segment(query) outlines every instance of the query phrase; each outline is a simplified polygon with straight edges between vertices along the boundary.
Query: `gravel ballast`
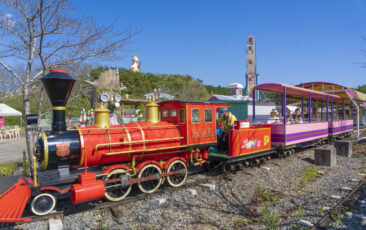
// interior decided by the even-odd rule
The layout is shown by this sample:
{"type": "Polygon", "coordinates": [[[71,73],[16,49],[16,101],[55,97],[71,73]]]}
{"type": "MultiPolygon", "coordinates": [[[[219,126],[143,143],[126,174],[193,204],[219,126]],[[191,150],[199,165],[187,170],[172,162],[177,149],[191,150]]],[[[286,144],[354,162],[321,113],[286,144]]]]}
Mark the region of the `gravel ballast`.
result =
{"type": "MultiPolygon", "coordinates": [[[[116,222],[109,209],[104,209],[66,216],[63,220],[63,229],[269,229],[273,228],[290,229],[300,229],[299,221],[304,220],[315,224],[327,211],[327,207],[333,207],[339,200],[331,198],[331,195],[345,196],[348,191],[342,191],[341,187],[355,187],[358,183],[350,179],[363,179],[357,174],[365,172],[366,153],[358,153],[349,158],[337,156],[337,165],[333,168],[314,165],[314,150],[310,149],[295,154],[285,159],[273,159],[261,167],[247,168],[232,174],[211,181],[215,186],[215,190],[211,190],[206,186],[198,186],[173,192],[168,192],[146,199],[120,206],[122,217],[116,222]]],[[[342,212],[332,223],[333,227],[337,228],[366,229],[365,221],[355,217],[349,218],[342,212]]],[[[40,221],[31,223],[19,224],[14,228],[25,229],[44,229],[48,227],[48,221],[40,221]]],[[[365,205],[355,204],[355,212],[366,214],[365,205]]],[[[364,190],[359,194],[360,199],[366,200],[366,191],[364,190]]],[[[190,177],[191,180],[203,177],[199,175],[190,177]]]]}

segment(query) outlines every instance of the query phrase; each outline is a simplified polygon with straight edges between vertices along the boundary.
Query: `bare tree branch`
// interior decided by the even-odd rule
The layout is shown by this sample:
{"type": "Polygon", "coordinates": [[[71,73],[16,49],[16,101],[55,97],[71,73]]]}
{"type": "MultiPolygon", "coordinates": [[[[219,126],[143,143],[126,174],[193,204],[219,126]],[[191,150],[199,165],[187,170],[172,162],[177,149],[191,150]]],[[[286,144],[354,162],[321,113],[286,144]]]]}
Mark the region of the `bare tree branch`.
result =
{"type": "MultiPolygon", "coordinates": [[[[0,5],[0,67],[8,72],[12,78],[16,79],[20,86],[23,94],[23,103],[25,115],[30,113],[30,102],[31,92],[39,83],[38,79],[41,75],[45,74],[47,70],[60,67],[64,68],[88,61],[105,60],[116,60],[122,57],[121,53],[126,51],[123,50],[132,38],[142,30],[129,27],[119,32],[115,28],[116,22],[106,25],[99,25],[95,23],[91,17],[85,17],[81,16],[68,0],[1,0],[0,5]],[[9,64],[16,63],[16,65],[9,64]]],[[[31,133],[27,131],[27,145],[29,157],[31,152],[33,142],[31,139],[31,133]]]]}

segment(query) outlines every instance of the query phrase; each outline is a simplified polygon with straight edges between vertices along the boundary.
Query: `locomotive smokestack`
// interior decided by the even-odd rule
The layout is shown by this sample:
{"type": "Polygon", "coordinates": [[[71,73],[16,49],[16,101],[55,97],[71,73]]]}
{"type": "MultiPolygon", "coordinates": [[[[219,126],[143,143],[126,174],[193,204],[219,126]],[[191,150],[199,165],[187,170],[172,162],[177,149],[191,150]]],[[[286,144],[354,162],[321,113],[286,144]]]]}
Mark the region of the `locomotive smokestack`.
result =
{"type": "Polygon", "coordinates": [[[69,97],[75,81],[68,73],[68,72],[64,70],[54,69],[44,76],[40,78],[41,81],[46,92],[53,107],[53,111],[52,132],[62,132],[66,131],[65,112],[65,106],[69,97]]]}

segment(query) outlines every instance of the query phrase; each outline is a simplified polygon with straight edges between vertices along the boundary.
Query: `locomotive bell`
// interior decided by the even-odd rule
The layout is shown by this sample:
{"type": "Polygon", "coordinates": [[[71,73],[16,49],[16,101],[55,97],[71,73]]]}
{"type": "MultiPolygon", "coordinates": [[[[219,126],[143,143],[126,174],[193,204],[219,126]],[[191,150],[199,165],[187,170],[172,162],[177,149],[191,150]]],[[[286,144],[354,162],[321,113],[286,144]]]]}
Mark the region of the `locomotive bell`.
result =
{"type": "Polygon", "coordinates": [[[65,106],[66,104],[74,84],[75,79],[70,76],[67,71],[63,70],[55,69],[51,69],[49,73],[42,77],[40,79],[46,92],[51,103],[53,107],[53,112],[52,131],[58,133],[66,131],[65,112],[65,106]]]}
{"type": "Polygon", "coordinates": [[[101,106],[94,111],[95,115],[95,122],[94,126],[101,128],[109,128],[110,126],[110,110],[101,105],[101,106]]]}
{"type": "Polygon", "coordinates": [[[146,121],[148,122],[155,123],[159,122],[159,118],[158,111],[159,113],[158,109],[159,105],[158,106],[155,102],[154,96],[151,100],[149,97],[149,103],[144,107],[146,107],[147,119],[146,121]]]}

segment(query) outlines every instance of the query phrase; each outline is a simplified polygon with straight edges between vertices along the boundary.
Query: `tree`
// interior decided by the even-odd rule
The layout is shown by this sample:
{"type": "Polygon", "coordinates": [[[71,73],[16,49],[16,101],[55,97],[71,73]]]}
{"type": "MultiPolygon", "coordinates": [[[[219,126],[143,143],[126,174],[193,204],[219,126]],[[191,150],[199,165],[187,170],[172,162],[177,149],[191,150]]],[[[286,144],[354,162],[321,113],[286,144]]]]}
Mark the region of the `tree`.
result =
{"type": "Polygon", "coordinates": [[[366,94],[366,85],[360,85],[355,89],[361,92],[366,94]]]}
{"type": "MultiPolygon", "coordinates": [[[[80,17],[76,9],[70,5],[69,1],[65,0],[2,0],[0,4],[0,66],[10,74],[11,78],[15,80],[22,92],[23,98],[24,116],[30,113],[30,96],[32,91],[39,83],[38,77],[44,75],[49,69],[62,67],[67,69],[71,66],[82,62],[102,59],[113,60],[117,58],[121,58],[120,52],[122,47],[124,48],[131,38],[137,34],[140,30],[129,27],[120,32],[115,32],[115,23],[107,25],[98,25],[93,21],[91,17],[80,17]]],[[[32,134],[28,126],[26,129],[26,134],[27,150],[31,162],[32,159],[32,146],[33,142],[32,134]]]]}
{"type": "Polygon", "coordinates": [[[14,79],[10,77],[8,72],[6,71],[0,70],[0,103],[4,103],[6,100],[7,99],[15,94],[19,88],[17,83],[14,79]]]}

